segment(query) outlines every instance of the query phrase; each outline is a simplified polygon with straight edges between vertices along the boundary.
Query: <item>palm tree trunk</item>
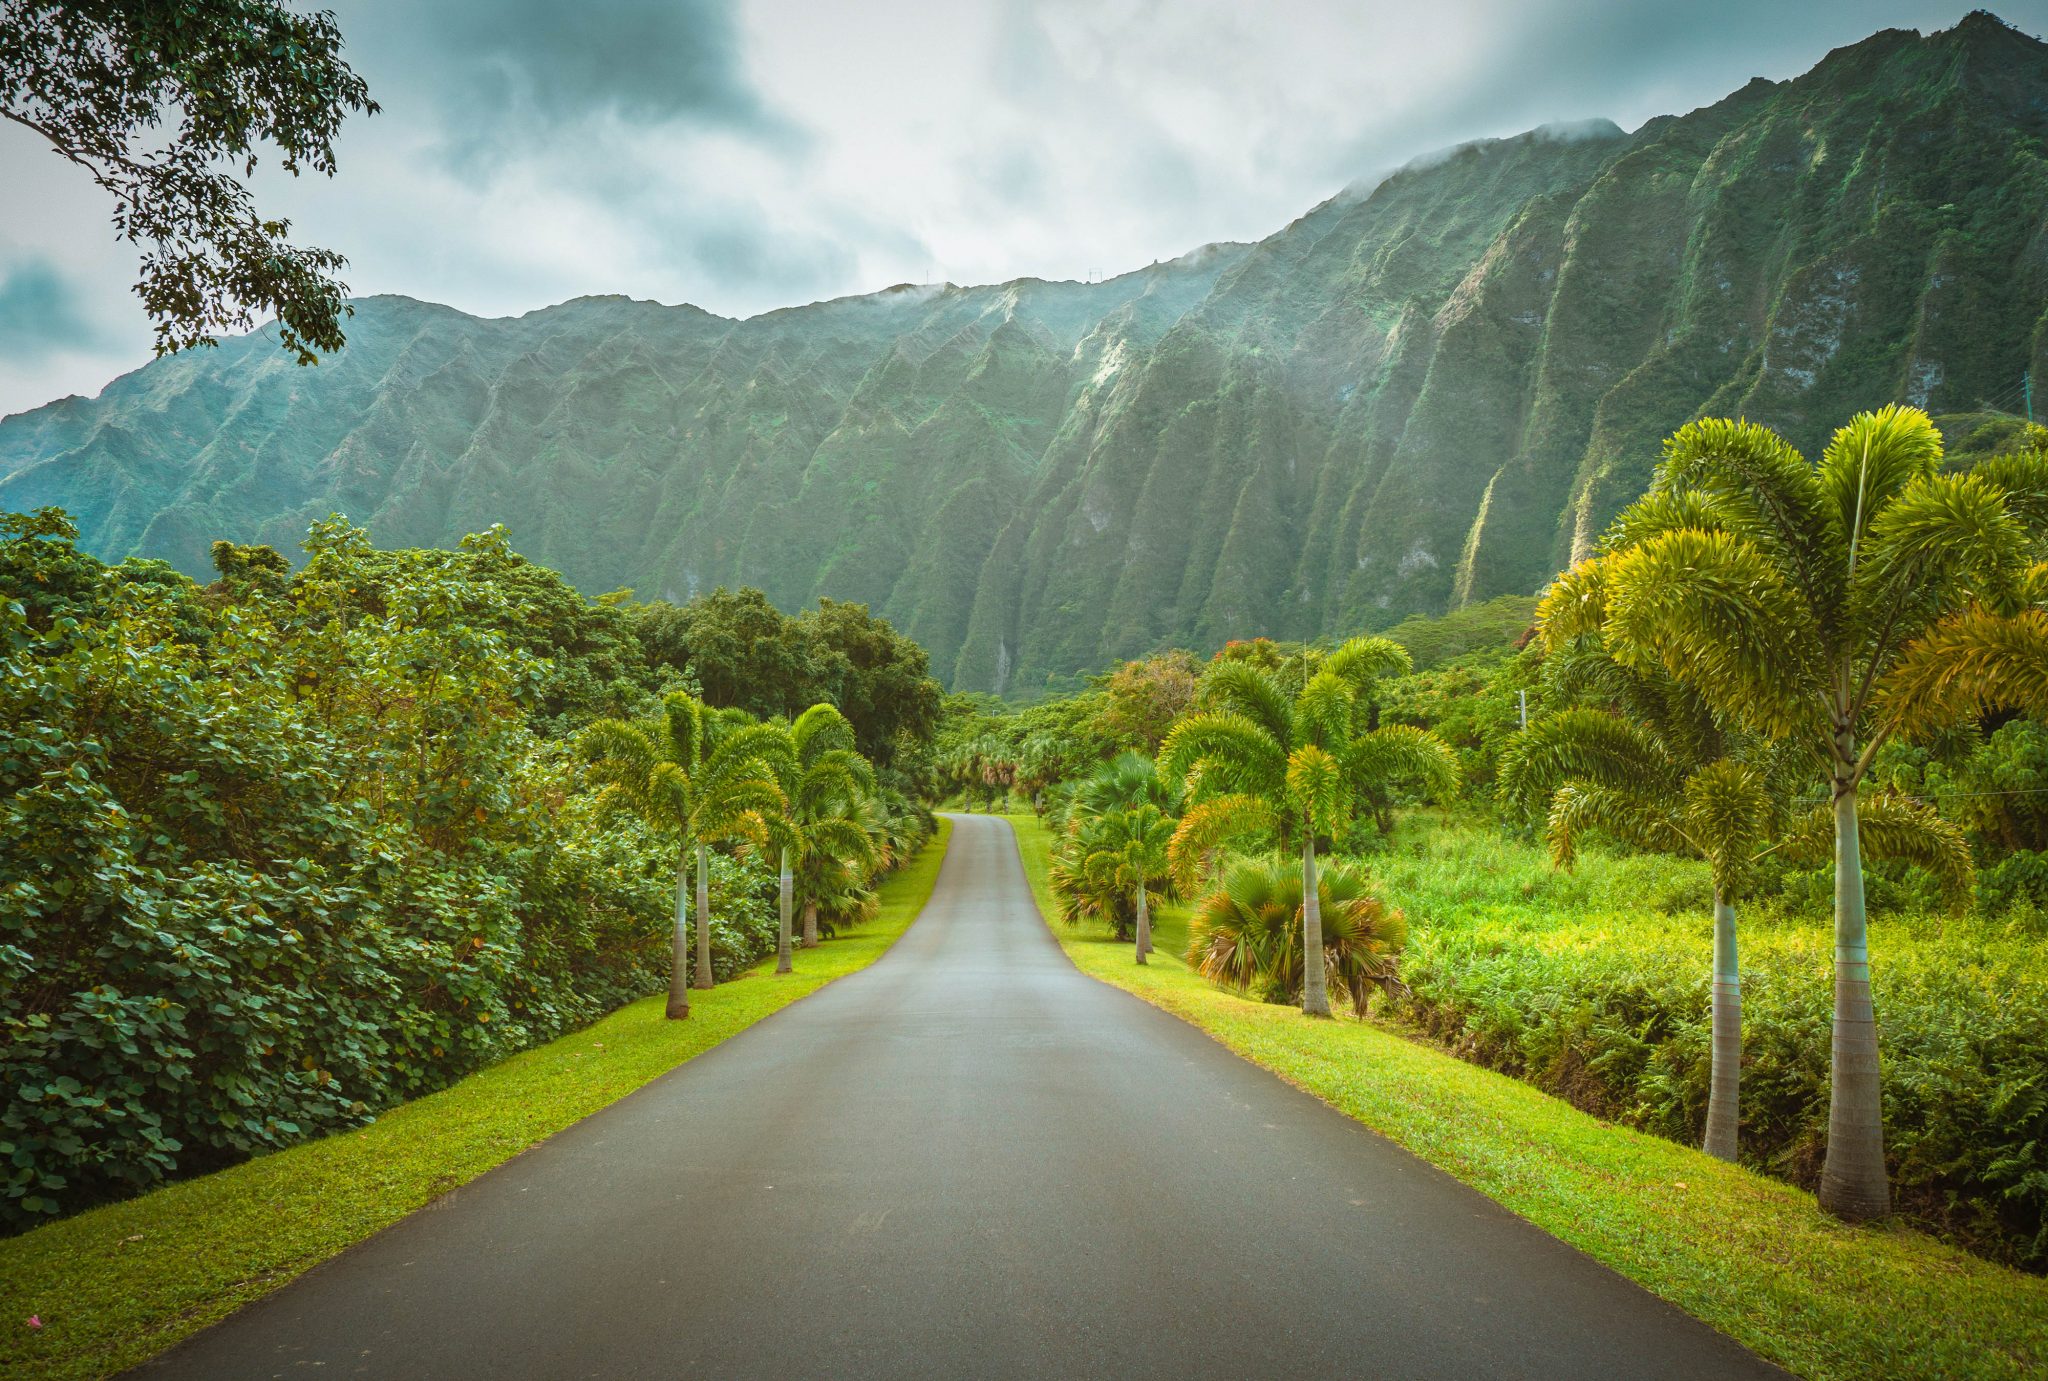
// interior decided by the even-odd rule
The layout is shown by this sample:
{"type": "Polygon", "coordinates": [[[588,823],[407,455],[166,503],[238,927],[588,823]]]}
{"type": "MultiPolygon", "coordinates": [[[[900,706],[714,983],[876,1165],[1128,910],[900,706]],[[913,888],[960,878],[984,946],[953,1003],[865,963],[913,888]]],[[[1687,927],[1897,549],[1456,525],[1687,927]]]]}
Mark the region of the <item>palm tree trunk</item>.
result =
{"type": "Polygon", "coordinates": [[[1885,1216],[1890,1211],[1888,1179],[1884,1159],[1878,1042],[1870,991],[1864,882],[1861,862],[1856,783],[1840,766],[1835,781],[1835,981],[1828,1144],[1818,1194],[1820,1206],[1843,1220],[1861,1221],[1885,1216]]]}
{"type": "Polygon", "coordinates": [[[692,985],[702,990],[712,988],[715,982],[712,971],[709,923],[707,847],[701,842],[697,846],[696,908],[697,914],[696,943],[696,971],[692,985]]]}
{"type": "Polygon", "coordinates": [[[1717,890],[1714,900],[1714,949],[1712,995],[1711,1087],[1703,1149],[1709,1154],[1731,1162],[1738,1159],[1740,1066],[1742,1050],[1741,1031],[1741,997],[1734,909],[1717,890]]]}
{"type": "Polygon", "coordinates": [[[779,917],[778,952],[776,972],[783,975],[792,972],[792,905],[793,883],[789,860],[789,850],[785,847],[781,852],[778,895],[779,917]]]}
{"type": "Polygon", "coordinates": [[[817,919],[817,903],[814,898],[805,902],[803,917],[802,948],[816,948],[819,941],[817,919]]]}
{"type": "Polygon", "coordinates": [[[1142,881],[1137,890],[1136,962],[1141,965],[1147,964],[1147,956],[1151,949],[1151,931],[1147,890],[1142,881]]]}
{"type": "Polygon", "coordinates": [[[1315,859],[1314,831],[1312,827],[1305,831],[1303,849],[1303,916],[1304,970],[1303,1013],[1310,1016],[1329,1017],[1331,1012],[1326,983],[1319,892],[1315,859]]]}
{"type": "Polygon", "coordinates": [[[688,920],[689,852],[684,848],[679,856],[672,942],[672,962],[665,1016],[669,1019],[683,1019],[691,1015],[688,993],[688,920]]]}

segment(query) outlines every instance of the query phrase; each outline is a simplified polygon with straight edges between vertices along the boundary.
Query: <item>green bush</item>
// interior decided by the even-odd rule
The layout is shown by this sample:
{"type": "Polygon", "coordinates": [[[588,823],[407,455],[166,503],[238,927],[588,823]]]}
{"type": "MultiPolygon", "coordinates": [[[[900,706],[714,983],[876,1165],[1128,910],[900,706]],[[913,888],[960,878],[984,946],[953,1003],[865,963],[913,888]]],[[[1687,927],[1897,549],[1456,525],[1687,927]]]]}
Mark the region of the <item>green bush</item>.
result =
{"type": "MultiPolygon", "coordinates": [[[[1702,1136],[1709,1072],[1711,922],[1700,892],[1703,866],[1664,858],[1584,856],[1574,874],[1553,871],[1538,849],[1467,827],[1433,830],[1420,823],[1373,863],[1385,895],[1408,912],[1411,932],[1401,974],[1415,994],[1402,1015],[1467,1058],[1524,1078],[1597,1114],[1688,1143],[1702,1136]]],[[[2023,919],[1956,917],[1921,911],[1873,923],[1872,966],[1883,1047],[1886,1144],[1901,1212],[1989,1254],[2038,1269],[2048,1265],[2048,955],[2023,919]]],[[[1798,876],[1782,900],[1740,915],[1745,1029],[1742,1098],[1743,1159],[1770,1173],[1809,1186],[1817,1181],[1826,1133],[1832,945],[1825,894],[1808,897],[1798,876]]]]}
{"type": "MultiPolygon", "coordinates": [[[[504,634],[524,617],[502,587],[466,581],[453,563],[392,561],[343,523],[315,525],[305,572],[290,581],[231,547],[220,584],[205,590],[155,569],[108,568],[73,549],[68,523],[48,512],[0,528],[0,1060],[0,1224],[10,1229],[355,1123],[660,987],[666,969],[673,859],[631,822],[599,818],[577,768],[534,724],[563,679],[504,634]]],[[[772,877],[721,855],[713,866],[716,967],[726,976],[774,946],[772,877]]]]}

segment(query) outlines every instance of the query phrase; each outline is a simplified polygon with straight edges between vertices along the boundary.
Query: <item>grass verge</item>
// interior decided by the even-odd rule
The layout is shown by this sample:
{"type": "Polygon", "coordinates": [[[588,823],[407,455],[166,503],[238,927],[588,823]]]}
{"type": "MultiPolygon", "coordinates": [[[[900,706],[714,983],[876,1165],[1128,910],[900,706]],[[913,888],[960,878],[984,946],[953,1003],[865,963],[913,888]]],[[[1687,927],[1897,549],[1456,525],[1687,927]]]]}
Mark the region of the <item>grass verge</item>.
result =
{"type": "Polygon", "coordinates": [[[943,819],[931,845],[881,887],[881,912],[866,926],[797,955],[797,973],[775,977],[772,956],[730,983],[692,995],[692,1018],[668,1023],[659,995],[631,1004],[580,1031],[506,1060],[440,1092],[394,1108],[365,1128],[315,1141],[48,1225],[0,1243],[0,1375],[58,1379],[108,1376],[152,1356],[423,1206],[833,980],[871,964],[904,932],[931,894],[951,828],[943,819]]]}
{"type": "MultiPolygon", "coordinates": [[[[1848,1227],[1822,1214],[1808,1194],[1686,1147],[1599,1120],[1508,1076],[1493,1073],[1369,1023],[1307,1020],[1294,1010],[1242,998],[1203,981],[1177,958],[1185,940],[1185,911],[1163,913],[1151,963],[1141,968],[1103,926],[1049,926],[1078,968],[1201,1028],[1234,1052],[1274,1072],[1790,1371],[1822,1381],[1884,1377],[2025,1378],[2048,1372],[2048,1281],[2003,1268],[1900,1225],[1848,1227]]],[[[1044,916],[1057,916],[1046,871],[1050,835],[1031,815],[1011,815],[1026,872],[1044,916]]]]}

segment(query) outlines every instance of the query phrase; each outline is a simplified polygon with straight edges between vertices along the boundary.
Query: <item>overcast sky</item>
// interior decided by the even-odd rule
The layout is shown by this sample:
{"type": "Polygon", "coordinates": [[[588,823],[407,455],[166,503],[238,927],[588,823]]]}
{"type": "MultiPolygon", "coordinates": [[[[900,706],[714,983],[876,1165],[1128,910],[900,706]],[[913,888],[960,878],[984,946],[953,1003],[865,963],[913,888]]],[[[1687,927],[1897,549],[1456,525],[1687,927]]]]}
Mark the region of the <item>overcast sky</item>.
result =
{"type": "MultiPolygon", "coordinates": [[[[744,0],[328,0],[383,113],[345,128],[336,179],[260,177],[264,210],[293,218],[298,238],[345,252],[354,291],[405,293],[488,315],[514,314],[585,293],[620,292],[737,315],[909,281],[983,282],[1121,271],[1216,240],[1261,238],[1333,193],[1437,147],[1599,116],[1627,127],[1712,102],[1757,75],[1784,79],[1881,27],[1949,28],[1969,6],[1920,0],[1324,0],[744,0]]],[[[150,330],[131,291],[136,254],[113,238],[102,193],[17,126],[0,126],[0,414],[99,387],[149,358],[150,330]]],[[[2048,0],[2018,0],[1998,12],[2032,34],[2048,29],[2048,0]]]]}

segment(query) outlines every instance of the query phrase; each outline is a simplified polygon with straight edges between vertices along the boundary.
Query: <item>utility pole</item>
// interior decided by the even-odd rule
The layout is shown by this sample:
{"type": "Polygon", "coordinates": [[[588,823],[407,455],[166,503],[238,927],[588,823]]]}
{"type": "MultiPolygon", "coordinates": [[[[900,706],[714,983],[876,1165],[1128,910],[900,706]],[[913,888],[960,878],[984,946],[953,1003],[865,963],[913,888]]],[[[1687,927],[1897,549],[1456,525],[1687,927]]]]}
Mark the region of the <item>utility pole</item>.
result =
{"type": "Polygon", "coordinates": [[[2030,426],[2034,424],[2034,417],[2031,400],[2031,373],[2028,371],[2023,374],[2023,386],[2027,419],[2030,426]]]}

